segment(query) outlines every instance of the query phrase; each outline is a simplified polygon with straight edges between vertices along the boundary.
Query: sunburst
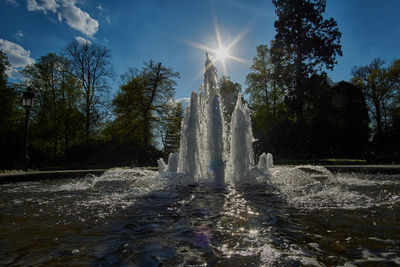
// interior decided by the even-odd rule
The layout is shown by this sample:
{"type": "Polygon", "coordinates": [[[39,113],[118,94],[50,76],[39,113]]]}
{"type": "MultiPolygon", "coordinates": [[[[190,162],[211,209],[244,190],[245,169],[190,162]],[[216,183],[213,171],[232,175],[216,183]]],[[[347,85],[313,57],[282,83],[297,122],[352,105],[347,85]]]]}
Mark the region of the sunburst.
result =
{"type": "MultiPolygon", "coordinates": [[[[185,42],[192,46],[213,54],[213,63],[218,61],[221,63],[224,76],[227,76],[227,60],[233,60],[245,64],[249,64],[249,62],[239,57],[235,56],[231,54],[234,46],[249,32],[249,27],[245,27],[233,40],[232,42],[225,46],[222,41],[222,40],[218,23],[216,19],[214,19],[214,26],[216,34],[217,43],[217,47],[215,48],[189,40],[185,40],[185,42]]],[[[202,76],[202,73],[198,74],[202,76]]]]}

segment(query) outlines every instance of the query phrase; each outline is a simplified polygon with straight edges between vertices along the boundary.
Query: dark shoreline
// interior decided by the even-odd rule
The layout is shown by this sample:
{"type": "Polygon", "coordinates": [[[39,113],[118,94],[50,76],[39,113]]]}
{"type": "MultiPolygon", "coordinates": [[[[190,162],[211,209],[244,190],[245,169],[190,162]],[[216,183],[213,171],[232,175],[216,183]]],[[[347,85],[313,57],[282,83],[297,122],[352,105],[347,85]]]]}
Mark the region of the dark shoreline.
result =
{"type": "MultiPolygon", "coordinates": [[[[70,170],[48,171],[15,172],[5,173],[0,173],[0,184],[22,182],[32,181],[49,180],[59,179],[78,178],[82,178],[89,174],[92,174],[98,176],[103,174],[107,169],[88,169],[84,170],[70,170]]],[[[353,173],[376,174],[400,174],[400,165],[322,165],[334,174],[339,173],[353,173]]],[[[276,165],[279,166],[284,166],[282,165],[276,165]]]]}
{"type": "Polygon", "coordinates": [[[82,178],[89,174],[100,175],[104,173],[108,169],[89,169],[85,170],[71,170],[49,171],[36,171],[20,172],[0,173],[0,184],[32,181],[49,180],[59,179],[78,178],[82,178]]]}

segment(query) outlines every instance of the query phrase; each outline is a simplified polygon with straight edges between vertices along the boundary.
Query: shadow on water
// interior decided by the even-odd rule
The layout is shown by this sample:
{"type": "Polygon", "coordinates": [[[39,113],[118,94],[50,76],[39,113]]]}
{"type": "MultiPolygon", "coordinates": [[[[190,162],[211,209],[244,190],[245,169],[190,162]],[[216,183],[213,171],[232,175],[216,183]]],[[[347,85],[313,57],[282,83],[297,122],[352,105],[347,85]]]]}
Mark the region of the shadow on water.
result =
{"type": "Polygon", "coordinates": [[[92,265],[121,265],[152,266],[166,265],[167,266],[182,265],[186,266],[208,264],[215,265],[219,257],[218,253],[212,246],[218,235],[215,224],[222,215],[221,211],[224,204],[226,189],[222,188],[213,188],[202,186],[183,186],[176,186],[176,192],[168,193],[162,191],[150,193],[140,198],[132,205],[124,210],[124,215],[113,221],[108,225],[109,231],[105,233],[97,249],[96,258],[92,261],[92,265]]]}

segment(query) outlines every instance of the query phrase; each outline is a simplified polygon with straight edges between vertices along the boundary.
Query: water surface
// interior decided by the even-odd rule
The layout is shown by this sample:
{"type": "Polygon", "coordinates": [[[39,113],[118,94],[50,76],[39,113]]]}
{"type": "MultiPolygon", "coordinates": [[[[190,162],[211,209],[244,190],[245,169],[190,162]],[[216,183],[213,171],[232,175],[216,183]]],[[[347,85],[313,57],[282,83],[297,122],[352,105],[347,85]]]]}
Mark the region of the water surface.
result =
{"type": "Polygon", "coordinates": [[[20,183],[0,185],[0,265],[51,265],[58,264],[164,266],[176,265],[243,266],[248,265],[263,266],[345,266],[395,266],[400,265],[400,177],[395,175],[371,175],[349,174],[330,175],[325,172],[304,172],[300,169],[273,168],[271,180],[240,187],[214,187],[198,184],[186,184],[181,177],[161,178],[154,172],[140,169],[108,171],[100,177],[89,176],[80,180],[62,180],[20,183]]]}

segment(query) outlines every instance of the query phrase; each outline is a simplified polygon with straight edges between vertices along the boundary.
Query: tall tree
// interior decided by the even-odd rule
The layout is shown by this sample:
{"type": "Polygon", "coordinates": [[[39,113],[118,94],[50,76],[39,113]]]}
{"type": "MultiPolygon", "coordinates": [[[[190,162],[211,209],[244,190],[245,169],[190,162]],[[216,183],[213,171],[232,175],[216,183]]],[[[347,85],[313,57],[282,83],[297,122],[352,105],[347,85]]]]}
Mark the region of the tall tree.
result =
{"type": "Polygon", "coordinates": [[[7,71],[10,66],[6,55],[0,49],[0,97],[1,101],[0,108],[0,169],[14,169],[19,168],[18,161],[20,150],[17,148],[23,139],[22,130],[22,124],[24,120],[23,113],[21,109],[21,99],[16,88],[8,84],[8,78],[7,71]]]}
{"type": "MultiPolygon", "coordinates": [[[[257,54],[253,59],[253,63],[250,68],[252,71],[246,77],[246,85],[247,83],[246,93],[250,95],[250,104],[255,109],[265,109],[265,115],[275,119],[278,107],[281,101],[283,101],[284,89],[285,88],[281,82],[282,70],[281,65],[282,59],[277,61],[278,53],[281,57],[283,55],[277,51],[276,47],[269,49],[267,45],[257,45],[257,54]]],[[[274,47],[274,42],[271,42],[271,47],[274,47]]]]}
{"type": "Polygon", "coordinates": [[[106,47],[89,43],[81,43],[77,41],[74,41],[66,47],[65,52],[67,57],[71,63],[72,75],[80,82],[81,93],[83,97],[82,110],[85,116],[85,139],[87,143],[92,136],[93,131],[100,119],[100,107],[105,101],[105,97],[109,94],[109,89],[107,79],[111,77],[113,73],[111,67],[110,61],[111,56],[110,52],[106,47]]]}
{"type": "Polygon", "coordinates": [[[144,122],[144,143],[150,146],[152,134],[151,120],[154,115],[160,116],[166,109],[168,101],[172,99],[175,93],[175,89],[176,83],[175,78],[179,78],[179,73],[174,71],[172,68],[163,66],[161,62],[155,63],[152,59],[149,62],[145,63],[141,75],[145,88],[144,94],[145,98],[144,106],[142,110],[142,114],[144,122]]]}
{"type": "Polygon", "coordinates": [[[123,84],[113,102],[116,114],[116,122],[120,122],[118,128],[120,133],[129,134],[134,134],[136,140],[140,140],[140,148],[145,154],[151,150],[154,133],[154,129],[161,126],[159,124],[164,122],[159,118],[165,118],[169,108],[168,104],[173,97],[175,92],[176,81],[174,79],[179,77],[179,73],[176,72],[171,68],[163,66],[162,63],[155,63],[152,59],[148,62],[144,63],[142,70],[132,69],[122,76],[123,84]]]}
{"type": "Polygon", "coordinates": [[[47,145],[51,147],[52,158],[55,159],[66,154],[73,143],[77,141],[77,135],[80,129],[81,114],[78,110],[79,98],[79,87],[77,81],[70,73],[70,66],[69,61],[65,58],[51,53],[40,58],[37,63],[26,66],[23,72],[28,79],[30,84],[34,87],[36,92],[38,105],[35,113],[38,127],[38,131],[41,136],[40,146],[46,149],[47,145]]]}
{"type": "MultiPolygon", "coordinates": [[[[144,151],[143,132],[144,119],[142,115],[142,110],[144,109],[145,101],[145,94],[144,96],[145,87],[140,77],[130,77],[124,82],[113,101],[114,111],[116,115],[113,124],[113,135],[117,138],[119,143],[130,144],[134,146],[139,150],[144,151]]],[[[129,75],[134,73],[132,71],[129,75]]],[[[129,74],[125,74],[126,77],[129,74]]]]}
{"type": "Polygon", "coordinates": [[[336,62],[336,55],[342,56],[342,52],[340,42],[341,33],[339,32],[336,21],[332,18],[328,19],[324,19],[322,15],[325,11],[326,4],[326,0],[273,0],[275,11],[278,17],[274,24],[277,32],[275,39],[291,57],[293,60],[287,65],[291,65],[294,71],[293,87],[290,93],[293,95],[294,103],[294,108],[299,126],[304,124],[304,110],[305,100],[306,80],[313,74],[325,67],[332,70],[336,62]]]}

